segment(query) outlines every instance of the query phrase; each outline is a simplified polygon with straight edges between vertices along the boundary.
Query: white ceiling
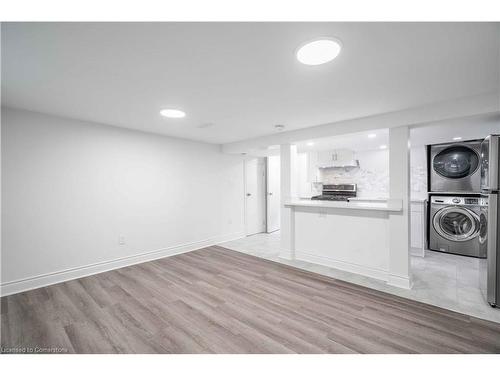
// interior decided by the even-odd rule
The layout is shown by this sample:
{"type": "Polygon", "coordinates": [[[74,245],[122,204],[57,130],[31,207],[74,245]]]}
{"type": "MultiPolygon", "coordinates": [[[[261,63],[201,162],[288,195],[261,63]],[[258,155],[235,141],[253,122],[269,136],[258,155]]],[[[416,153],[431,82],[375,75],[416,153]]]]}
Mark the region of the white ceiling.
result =
{"type": "Polygon", "coordinates": [[[500,30],[498,23],[111,23],[2,23],[2,104],[14,107],[214,143],[225,143],[275,133],[274,124],[284,124],[288,130],[425,105],[430,103],[498,91],[500,30]],[[320,66],[305,66],[295,61],[294,52],[301,43],[319,36],[334,36],[342,41],[344,48],[336,61],[320,66]],[[185,119],[163,119],[158,112],[165,107],[181,108],[188,113],[185,119]]]}

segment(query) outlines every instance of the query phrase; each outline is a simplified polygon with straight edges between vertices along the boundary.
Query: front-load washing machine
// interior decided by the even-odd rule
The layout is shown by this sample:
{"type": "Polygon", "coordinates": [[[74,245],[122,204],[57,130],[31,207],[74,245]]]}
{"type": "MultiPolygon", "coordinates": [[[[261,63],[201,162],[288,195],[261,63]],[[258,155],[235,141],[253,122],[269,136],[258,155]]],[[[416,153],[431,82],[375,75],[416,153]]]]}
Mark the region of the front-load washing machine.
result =
{"type": "Polygon", "coordinates": [[[485,258],[486,254],[483,247],[481,247],[478,237],[480,233],[480,198],[468,196],[443,196],[435,195],[430,198],[429,233],[429,249],[444,252],[481,258],[485,258]]]}
{"type": "Polygon", "coordinates": [[[469,141],[455,143],[439,144],[430,146],[429,161],[429,185],[430,192],[438,192],[453,193],[457,192],[472,193],[480,193],[480,156],[481,140],[469,141]]]}

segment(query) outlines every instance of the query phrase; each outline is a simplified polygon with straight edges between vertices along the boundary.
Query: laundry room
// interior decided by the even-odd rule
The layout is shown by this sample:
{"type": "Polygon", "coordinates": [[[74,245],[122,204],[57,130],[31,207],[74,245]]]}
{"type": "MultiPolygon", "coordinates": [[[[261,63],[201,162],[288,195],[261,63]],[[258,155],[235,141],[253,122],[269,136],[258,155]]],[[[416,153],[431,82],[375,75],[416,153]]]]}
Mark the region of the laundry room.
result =
{"type": "MultiPolygon", "coordinates": [[[[481,181],[481,173],[487,174],[487,162],[488,144],[498,142],[498,138],[488,136],[500,133],[500,115],[493,114],[442,121],[412,128],[410,135],[410,181],[411,191],[410,214],[412,291],[416,299],[430,301],[449,309],[475,312],[485,316],[493,314],[492,306],[496,305],[496,299],[488,285],[487,275],[488,261],[496,263],[494,259],[487,259],[487,222],[488,196],[481,181]]],[[[493,209],[491,201],[489,207],[493,209]]]]}

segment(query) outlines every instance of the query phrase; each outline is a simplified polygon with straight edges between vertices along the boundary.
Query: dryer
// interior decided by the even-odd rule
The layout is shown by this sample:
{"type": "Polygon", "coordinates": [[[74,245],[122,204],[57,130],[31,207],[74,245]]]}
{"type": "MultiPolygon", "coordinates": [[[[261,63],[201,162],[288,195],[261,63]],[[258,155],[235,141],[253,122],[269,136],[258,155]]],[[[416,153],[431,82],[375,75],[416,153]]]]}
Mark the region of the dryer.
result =
{"type": "Polygon", "coordinates": [[[479,193],[480,189],[480,156],[481,140],[431,145],[429,155],[429,183],[430,192],[440,192],[453,193],[457,192],[464,193],[479,193]]]}
{"type": "Polygon", "coordinates": [[[468,196],[431,196],[430,203],[429,249],[444,252],[475,257],[482,258],[486,258],[486,253],[484,249],[480,244],[478,237],[480,233],[480,210],[481,212],[480,198],[468,196]]]}

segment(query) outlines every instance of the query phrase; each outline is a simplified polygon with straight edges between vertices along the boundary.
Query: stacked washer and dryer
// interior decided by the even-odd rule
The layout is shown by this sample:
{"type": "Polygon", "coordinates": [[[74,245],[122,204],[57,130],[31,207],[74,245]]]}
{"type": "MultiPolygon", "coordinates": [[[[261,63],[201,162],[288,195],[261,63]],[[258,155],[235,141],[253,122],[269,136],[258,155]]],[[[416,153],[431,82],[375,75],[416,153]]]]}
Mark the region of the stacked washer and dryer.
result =
{"type": "Polygon", "coordinates": [[[477,140],[428,146],[428,175],[429,207],[427,228],[429,249],[444,252],[480,258],[480,272],[481,288],[486,299],[491,306],[495,307],[500,301],[500,201],[498,196],[500,189],[500,135],[491,135],[482,140],[477,140]]]}
{"type": "Polygon", "coordinates": [[[444,252],[481,258],[486,258],[486,253],[479,243],[478,238],[480,230],[480,213],[481,209],[480,200],[480,163],[481,139],[463,142],[432,145],[428,146],[429,162],[429,217],[428,229],[429,237],[429,249],[444,252]]]}

